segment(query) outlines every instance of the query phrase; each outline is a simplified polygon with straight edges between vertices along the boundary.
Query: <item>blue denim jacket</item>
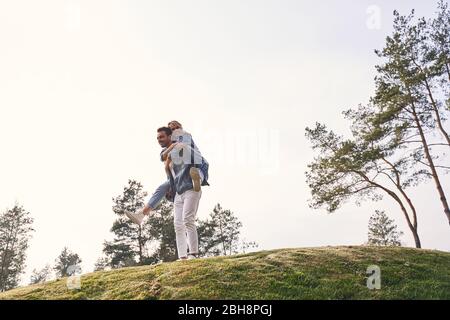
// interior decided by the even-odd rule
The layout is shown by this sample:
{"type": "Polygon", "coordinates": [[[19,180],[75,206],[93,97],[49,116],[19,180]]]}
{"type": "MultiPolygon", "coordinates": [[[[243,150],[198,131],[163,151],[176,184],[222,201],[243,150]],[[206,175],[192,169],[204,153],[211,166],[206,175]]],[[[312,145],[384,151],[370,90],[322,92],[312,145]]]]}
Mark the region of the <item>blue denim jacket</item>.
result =
{"type": "MultiPolygon", "coordinates": [[[[170,155],[172,159],[173,169],[174,175],[168,177],[172,190],[176,190],[176,193],[181,194],[184,192],[193,188],[192,180],[189,173],[191,167],[194,166],[198,168],[202,173],[204,178],[202,182],[202,186],[209,186],[208,180],[209,176],[209,164],[205,158],[200,153],[193,140],[192,139],[190,145],[185,143],[187,152],[183,157],[182,151],[180,155],[175,149],[171,151],[170,155]]],[[[163,148],[160,155],[162,162],[162,153],[168,148],[163,148]]]]}
{"type": "MultiPolygon", "coordinates": [[[[173,178],[174,188],[177,194],[181,194],[188,190],[194,189],[193,188],[192,180],[189,172],[192,165],[181,164],[179,165],[173,165],[173,170],[175,174],[173,178]]],[[[202,171],[204,178],[201,185],[204,186],[206,185],[209,186],[208,179],[208,174],[209,164],[206,159],[202,158],[202,163],[198,167],[200,171],[202,171]]]]}

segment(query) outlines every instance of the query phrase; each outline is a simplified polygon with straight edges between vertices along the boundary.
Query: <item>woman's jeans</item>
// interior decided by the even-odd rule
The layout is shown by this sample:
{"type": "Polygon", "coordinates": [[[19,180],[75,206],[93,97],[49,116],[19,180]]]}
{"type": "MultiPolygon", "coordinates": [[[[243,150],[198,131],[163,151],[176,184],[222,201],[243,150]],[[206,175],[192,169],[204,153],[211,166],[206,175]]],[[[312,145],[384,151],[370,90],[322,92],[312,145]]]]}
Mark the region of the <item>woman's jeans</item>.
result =
{"type": "Polygon", "coordinates": [[[147,205],[152,209],[155,210],[159,204],[162,199],[163,199],[170,188],[170,180],[167,180],[157,188],[149,200],[147,205]]]}

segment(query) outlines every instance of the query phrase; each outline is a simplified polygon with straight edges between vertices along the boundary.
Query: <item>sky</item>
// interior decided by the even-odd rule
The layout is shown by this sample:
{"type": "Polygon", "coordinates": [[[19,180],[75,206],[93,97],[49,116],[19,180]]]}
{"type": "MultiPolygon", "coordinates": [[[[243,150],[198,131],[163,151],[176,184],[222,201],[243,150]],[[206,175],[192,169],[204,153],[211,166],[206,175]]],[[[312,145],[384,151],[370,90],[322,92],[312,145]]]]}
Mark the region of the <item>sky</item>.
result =
{"type": "MultiPolygon", "coordinates": [[[[408,247],[414,243],[398,207],[389,199],[357,206],[351,201],[333,214],[308,208],[309,191],[304,172],[314,156],[303,130],[318,121],[343,134],[348,133],[348,125],[341,116],[342,111],[368,101],[374,89],[375,64],[380,63],[373,50],[380,49],[392,29],[392,12],[395,8],[406,15],[413,7],[419,16],[432,17],[436,7],[433,1],[312,1],[266,0],[191,1],[43,0],[0,1],[0,210],[11,208],[17,202],[30,212],[35,221],[23,283],[29,281],[30,270],[52,264],[64,246],[81,255],[83,271],[89,273],[102,253],[102,242],[113,237],[109,231],[115,218],[112,198],[120,195],[129,178],[140,181],[149,194],[166,178],[159,157],[160,148],[156,140],[156,129],[176,119],[191,133],[210,166],[210,187],[204,188],[198,214],[201,219],[207,218],[216,203],[233,211],[243,224],[242,237],[260,244],[258,250],[294,247],[359,244],[367,242],[367,222],[374,209],[385,210],[405,233],[401,241],[408,247]]],[[[432,181],[410,192],[419,210],[419,230],[424,248],[450,251],[448,225],[432,181]]],[[[448,177],[443,177],[444,189],[449,191],[448,177]]]]}

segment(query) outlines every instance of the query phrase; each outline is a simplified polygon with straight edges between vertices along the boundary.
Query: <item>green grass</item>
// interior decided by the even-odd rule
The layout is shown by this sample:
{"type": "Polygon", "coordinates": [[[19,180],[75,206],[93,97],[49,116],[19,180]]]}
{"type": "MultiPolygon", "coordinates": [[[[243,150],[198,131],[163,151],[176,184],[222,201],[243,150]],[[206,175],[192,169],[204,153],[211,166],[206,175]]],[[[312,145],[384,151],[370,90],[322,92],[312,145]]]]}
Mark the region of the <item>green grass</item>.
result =
{"type": "Polygon", "coordinates": [[[388,247],[349,246],[351,247],[332,247],[283,249],[224,257],[219,257],[161,264],[157,265],[125,268],[86,274],[81,277],[81,290],[68,290],[65,279],[19,288],[0,294],[0,299],[450,299],[450,253],[437,251],[406,248],[388,247]],[[369,265],[378,265],[381,270],[381,290],[369,290],[366,285],[367,277],[366,270],[369,265]]]}

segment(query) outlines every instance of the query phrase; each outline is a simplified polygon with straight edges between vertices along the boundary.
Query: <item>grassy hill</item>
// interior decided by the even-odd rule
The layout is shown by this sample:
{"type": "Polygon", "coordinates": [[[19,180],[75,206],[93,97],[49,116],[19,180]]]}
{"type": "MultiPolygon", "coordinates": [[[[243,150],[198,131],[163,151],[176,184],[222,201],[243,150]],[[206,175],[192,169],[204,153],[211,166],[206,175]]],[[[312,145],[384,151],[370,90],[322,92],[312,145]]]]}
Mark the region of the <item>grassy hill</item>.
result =
{"type": "Polygon", "coordinates": [[[450,253],[428,250],[419,250],[410,248],[351,246],[349,247],[332,247],[283,249],[230,256],[166,263],[150,266],[133,267],[85,274],[81,278],[81,290],[68,290],[65,279],[19,288],[0,294],[0,299],[450,299],[450,253]],[[368,266],[376,264],[381,268],[381,290],[369,290],[366,285],[367,278],[366,271],[368,266]]]}

